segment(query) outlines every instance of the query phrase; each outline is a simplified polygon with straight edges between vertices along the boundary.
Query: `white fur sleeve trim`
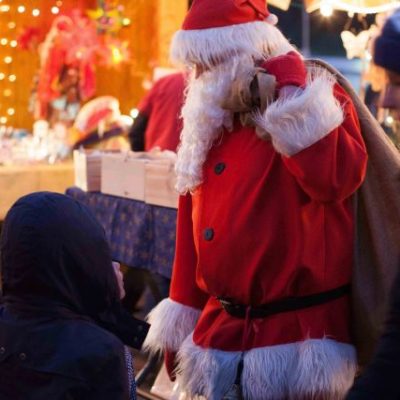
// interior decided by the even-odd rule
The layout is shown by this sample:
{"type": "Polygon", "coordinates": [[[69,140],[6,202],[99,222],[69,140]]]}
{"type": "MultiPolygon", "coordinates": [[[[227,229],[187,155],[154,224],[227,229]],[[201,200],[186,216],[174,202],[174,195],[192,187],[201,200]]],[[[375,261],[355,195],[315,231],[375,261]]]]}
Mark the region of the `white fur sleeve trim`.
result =
{"type": "Polygon", "coordinates": [[[201,312],[200,310],[183,305],[168,298],[160,302],[150,313],[147,318],[148,321],[151,325],[149,332],[144,343],[144,348],[152,352],[162,351],[166,349],[177,352],[181,345],[188,335],[193,331],[201,312]]]}
{"type": "Polygon", "coordinates": [[[344,119],[343,111],[333,92],[334,78],[327,73],[319,73],[307,86],[301,94],[285,99],[279,99],[268,107],[262,116],[260,115],[255,118],[256,123],[265,131],[271,135],[273,145],[277,152],[287,156],[291,156],[309,147],[321,139],[328,135],[331,131],[340,126],[344,119]]]}

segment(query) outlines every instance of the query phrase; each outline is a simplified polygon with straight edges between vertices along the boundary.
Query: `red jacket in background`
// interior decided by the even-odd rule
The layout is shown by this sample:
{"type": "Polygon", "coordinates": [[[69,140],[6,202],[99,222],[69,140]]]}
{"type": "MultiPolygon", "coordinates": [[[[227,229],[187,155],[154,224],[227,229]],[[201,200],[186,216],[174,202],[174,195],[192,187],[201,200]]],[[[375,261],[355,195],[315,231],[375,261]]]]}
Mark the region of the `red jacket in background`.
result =
{"type": "Polygon", "coordinates": [[[145,134],[145,151],[148,151],[154,147],[159,147],[163,150],[168,150],[175,151],[180,139],[180,135],[182,128],[182,121],[180,115],[184,100],[185,78],[184,74],[180,72],[169,75],[158,80],[147,94],[142,100],[138,106],[139,112],[147,117],[148,121],[145,134]]]}

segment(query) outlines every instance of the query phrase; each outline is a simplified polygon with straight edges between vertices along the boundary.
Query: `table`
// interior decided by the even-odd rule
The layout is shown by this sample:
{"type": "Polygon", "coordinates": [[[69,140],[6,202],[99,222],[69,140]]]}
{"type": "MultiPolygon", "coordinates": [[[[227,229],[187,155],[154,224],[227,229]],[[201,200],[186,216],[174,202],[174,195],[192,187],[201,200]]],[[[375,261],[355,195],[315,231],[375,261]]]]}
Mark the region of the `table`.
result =
{"type": "Polygon", "coordinates": [[[66,194],[84,203],[90,208],[104,228],[111,247],[112,258],[130,267],[140,267],[159,274],[167,278],[171,277],[175,246],[175,237],[177,209],[152,205],[139,201],[107,195],[99,192],[86,192],[76,187],[71,187],[66,190],[66,194]]]}
{"type": "Polygon", "coordinates": [[[66,189],[74,183],[74,169],[72,161],[53,165],[47,164],[21,165],[0,166],[0,220],[3,220],[7,212],[17,199],[26,194],[38,191],[50,191],[64,193],[66,189]]]}

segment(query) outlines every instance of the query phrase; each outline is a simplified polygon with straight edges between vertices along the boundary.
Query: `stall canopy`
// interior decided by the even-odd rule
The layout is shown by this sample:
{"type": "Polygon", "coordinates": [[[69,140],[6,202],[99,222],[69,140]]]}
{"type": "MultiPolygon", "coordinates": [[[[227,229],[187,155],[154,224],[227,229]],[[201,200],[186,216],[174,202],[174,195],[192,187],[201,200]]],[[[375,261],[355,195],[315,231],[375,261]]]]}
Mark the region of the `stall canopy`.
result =
{"type": "MultiPolygon", "coordinates": [[[[353,13],[373,13],[384,12],[395,8],[400,7],[400,1],[394,0],[390,1],[386,0],[338,0],[340,1],[332,0],[303,0],[304,6],[307,12],[312,12],[325,7],[330,7],[333,9],[341,10],[353,13]]],[[[292,1],[290,0],[269,0],[268,4],[284,10],[288,9],[292,1]]]]}

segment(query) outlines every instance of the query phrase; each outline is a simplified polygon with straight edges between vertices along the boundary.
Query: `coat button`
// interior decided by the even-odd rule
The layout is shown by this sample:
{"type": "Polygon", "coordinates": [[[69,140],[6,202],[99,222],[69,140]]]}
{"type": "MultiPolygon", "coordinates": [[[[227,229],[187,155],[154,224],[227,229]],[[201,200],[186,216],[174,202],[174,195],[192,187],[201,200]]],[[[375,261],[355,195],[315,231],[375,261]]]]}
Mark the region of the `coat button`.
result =
{"type": "Polygon", "coordinates": [[[20,353],[19,356],[20,360],[22,361],[26,360],[27,357],[25,353],[20,353]]]}
{"type": "Polygon", "coordinates": [[[5,348],[4,347],[0,347],[0,354],[4,354],[5,352],[5,348]]]}
{"type": "Polygon", "coordinates": [[[226,166],[225,163],[221,162],[220,162],[215,165],[214,170],[215,174],[220,175],[224,170],[226,166]]]}
{"type": "Polygon", "coordinates": [[[213,239],[214,235],[214,230],[211,228],[205,228],[203,232],[203,236],[206,241],[211,241],[213,239]]]}

